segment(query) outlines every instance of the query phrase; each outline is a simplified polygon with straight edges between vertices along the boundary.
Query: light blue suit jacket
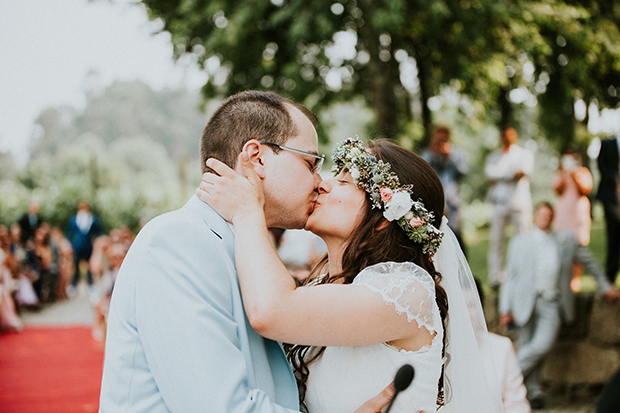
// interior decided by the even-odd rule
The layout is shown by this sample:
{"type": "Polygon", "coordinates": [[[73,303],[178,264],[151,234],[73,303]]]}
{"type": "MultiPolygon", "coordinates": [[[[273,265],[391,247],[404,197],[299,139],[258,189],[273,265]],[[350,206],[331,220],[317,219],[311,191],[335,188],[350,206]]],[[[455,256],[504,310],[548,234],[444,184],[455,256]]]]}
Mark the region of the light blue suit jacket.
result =
{"type": "MultiPolygon", "coordinates": [[[[530,319],[533,313],[537,297],[536,284],[536,271],[538,263],[536,244],[531,232],[523,234],[517,234],[511,241],[508,252],[508,261],[506,269],[507,278],[500,291],[499,310],[501,314],[512,312],[516,326],[524,326],[530,319]]],[[[595,259],[586,247],[580,246],[572,234],[564,232],[550,232],[557,246],[559,258],[558,289],[559,296],[557,303],[564,321],[570,323],[574,320],[575,312],[574,298],[570,286],[573,270],[573,263],[578,262],[584,265],[585,270],[592,274],[598,282],[599,291],[603,293],[611,287],[595,259]]]]}
{"type": "Polygon", "coordinates": [[[243,306],[234,264],[234,236],[229,226],[214,210],[194,196],[183,208],[157,217],[147,224],[137,236],[122,265],[113,292],[109,315],[100,403],[100,412],[181,412],[290,412],[299,410],[297,389],[294,377],[279,343],[261,337],[249,324],[243,306]]]}

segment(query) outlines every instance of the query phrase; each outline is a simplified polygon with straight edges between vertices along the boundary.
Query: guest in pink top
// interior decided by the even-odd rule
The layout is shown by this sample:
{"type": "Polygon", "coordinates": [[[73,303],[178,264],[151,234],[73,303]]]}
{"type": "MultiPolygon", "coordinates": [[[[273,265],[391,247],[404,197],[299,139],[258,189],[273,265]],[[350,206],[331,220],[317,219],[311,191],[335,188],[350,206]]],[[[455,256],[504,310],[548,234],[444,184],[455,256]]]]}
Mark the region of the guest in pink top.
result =
{"type": "Polygon", "coordinates": [[[572,233],[581,245],[588,246],[590,239],[590,229],[591,225],[590,204],[588,197],[592,189],[593,181],[590,171],[585,167],[582,164],[580,155],[571,150],[567,150],[562,156],[560,168],[553,180],[553,187],[559,196],[556,207],[555,229],[558,231],[564,231],[572,233]]]}

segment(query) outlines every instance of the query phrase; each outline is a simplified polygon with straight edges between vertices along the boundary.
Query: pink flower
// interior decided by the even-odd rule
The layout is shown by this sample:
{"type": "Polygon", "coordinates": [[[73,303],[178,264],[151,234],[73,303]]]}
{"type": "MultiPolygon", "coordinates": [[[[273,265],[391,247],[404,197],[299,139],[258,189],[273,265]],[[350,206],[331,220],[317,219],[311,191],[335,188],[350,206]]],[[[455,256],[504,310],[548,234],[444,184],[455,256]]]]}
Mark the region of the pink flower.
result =
{"type": "Polygon", "coordinates": [[[388,202],[391,200],[392,196],[392,190],[389,188],[385,187],[381,187],[380,189],[380,193],[382,201],[384,202],[388,202]]]}
{"type": "Polygon", "coordinates": [[[409,220],[409,225],[411,225],[413,227],[418,227],[424,224],[424,222],[422,218],[415,216],[409,220]]]}

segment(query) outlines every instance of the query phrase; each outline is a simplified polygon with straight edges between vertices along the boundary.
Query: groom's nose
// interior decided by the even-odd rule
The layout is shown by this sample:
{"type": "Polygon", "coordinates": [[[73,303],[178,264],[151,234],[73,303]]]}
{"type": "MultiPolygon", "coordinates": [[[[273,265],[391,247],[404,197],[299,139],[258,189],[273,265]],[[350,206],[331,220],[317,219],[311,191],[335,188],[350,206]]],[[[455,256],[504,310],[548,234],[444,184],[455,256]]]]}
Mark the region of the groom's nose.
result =
{"type": "Polygon", "coordinates": [[[321,184],[323,181],[321,175],[319,173],[315,173],[314,175],[315,183],[315,189],[318,189],[321,184]]]}

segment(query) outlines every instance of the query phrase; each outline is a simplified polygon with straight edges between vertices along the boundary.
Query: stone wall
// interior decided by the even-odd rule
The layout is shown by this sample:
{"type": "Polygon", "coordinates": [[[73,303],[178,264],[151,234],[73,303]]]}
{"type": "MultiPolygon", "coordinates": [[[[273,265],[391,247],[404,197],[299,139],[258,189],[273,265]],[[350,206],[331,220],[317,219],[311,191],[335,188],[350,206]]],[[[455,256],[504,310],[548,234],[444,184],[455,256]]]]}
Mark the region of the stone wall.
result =
{"type": "MultiPolygon", "coordinates": [[[[550,390],[564,394],[569,398],[595,395],[620,367],[620,303],[610,304],[601,296],[593,293],[581,293],[575,295],[576,314],[575,321],[569,325],[563,325],[556,343],[545,359],[542,372],[542,383],[550,390]]],[[[510,332],[498,331],[497,298],[495,294],[485,297],[485,313],[490,331],[509,336],[516,344],[516,333],[510,332]]]]}
{"type": "Polygon", "coordinates": [[[570,325],[564,325],[556,343],[545,359],[542,374],[543,382],[551,388],[564,388],[568,390],[583,388],[601,388],[620,367],[620,303],[610,304],[599,295],[589,294],[577,294],[575,298],[576,302],[576,321],[570,325]]]}

